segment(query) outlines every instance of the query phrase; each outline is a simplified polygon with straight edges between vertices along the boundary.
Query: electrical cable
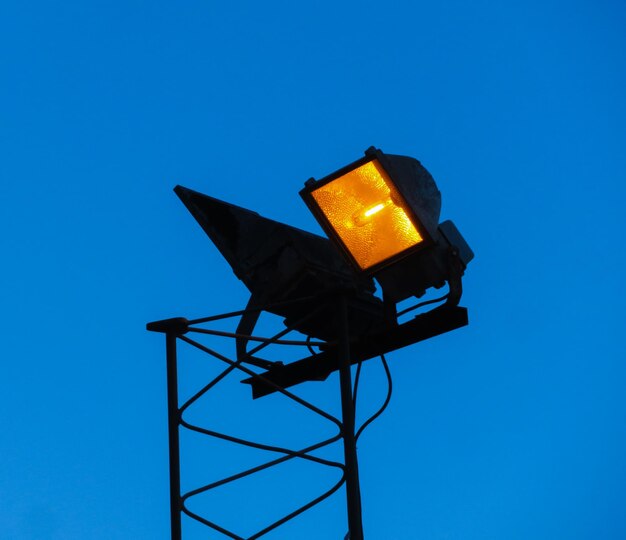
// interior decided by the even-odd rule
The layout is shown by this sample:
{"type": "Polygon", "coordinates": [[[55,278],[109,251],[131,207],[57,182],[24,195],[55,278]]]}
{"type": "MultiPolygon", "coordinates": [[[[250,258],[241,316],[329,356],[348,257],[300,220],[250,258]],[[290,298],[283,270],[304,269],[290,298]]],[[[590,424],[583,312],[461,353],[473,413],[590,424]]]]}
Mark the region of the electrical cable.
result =
{"type": "Polygon", "coordinates": [[[309,334],[306,339],[306,346],[311,354],[313,356],[317,356],[318,353],[314,350],[311,344],[311,337],[309,334]]]}
{"type": "Polygon", "coordinates": [[[420,308],[424,306],[440,302],[447,299],[450,293],[448,293],[441,297],[421,302],[417,304],[403,310],[397,313],[395,317],[399,317],[402,315],[420,308]]]}
{"type": "Polygon", "coordinates": [[[353,402],[353,406],[356,412],[357,393],[361,372],[362,365],[362,361],[359,361],[357,365],[357,366],[354,383],[353,388],[353,393],[352,398],[353,402]]]}
{"type": "Polygon", "coordinates": [[[355,436],[355,439],[358,440],[358,439],[366,427],[382,414],[387,407],[390,401],[392,394],[393,387],[391,374],[386,360],[384,355],[380,356],[387,377],[388,385],[388,390],[386,398],[381,408],[368,419],[364,423],[358,430],[355,436]]]}

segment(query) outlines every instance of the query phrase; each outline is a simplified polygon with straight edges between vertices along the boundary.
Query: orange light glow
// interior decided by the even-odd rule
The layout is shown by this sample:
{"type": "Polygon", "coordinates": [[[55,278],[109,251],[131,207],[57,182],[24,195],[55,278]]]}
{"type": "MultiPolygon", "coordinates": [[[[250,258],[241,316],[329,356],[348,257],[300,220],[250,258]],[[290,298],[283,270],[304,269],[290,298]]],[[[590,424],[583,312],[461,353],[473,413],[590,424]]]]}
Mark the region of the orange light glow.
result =
{"type": "Polygon", "coordinates": [[[365,211],[364,214],[365,217],[369,217],[379,212],[383,209],[385,208],[385,203],[378,203],[373,207],[365,211]]]}
{"type": "Polygon", "coordinates": [[[423,241],[422,237],[410,219],[400,196],[388,175],[377,160],[372,160],[314,190],[311,194],[328,221],[361,269],[365,270],[390,258],[423,241]]]}

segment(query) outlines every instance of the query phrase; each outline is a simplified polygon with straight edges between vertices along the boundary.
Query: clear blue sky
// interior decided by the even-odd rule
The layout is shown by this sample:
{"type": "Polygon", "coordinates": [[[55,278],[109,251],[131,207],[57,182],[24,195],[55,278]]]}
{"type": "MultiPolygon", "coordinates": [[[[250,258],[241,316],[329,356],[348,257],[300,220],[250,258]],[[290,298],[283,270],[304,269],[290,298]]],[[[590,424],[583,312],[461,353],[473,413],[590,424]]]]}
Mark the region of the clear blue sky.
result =
{"type": "MultiPolygon", "coordinates": [[[[368,540],[614,540],[626,538],[626,372],[624,299],[626,160],[626,7],[616,0],[493,2],[219,2],[199,1],[49,2],[25,0],[0,4],[0,251],[2,353],[0,363],[0,537],[11,540],[166,540],[169,534],[164,342],[143,327],[147,321],[178,315],[196,317],[243,307],[247,292],[171,191],[179,183],[314,232],[321,232],[296,193],[308,177],[320,177],[361,156],[368,145],[418,158],[431,171],[443,194],[442,219],[454,219],[477,254],[466,275],[463,304],[470,309],[471,326],[389,356],[395,387],[390,409],[361,437],[360,452],[365,532],[368,540]]],[[[333,482],[335,475],[306,466],[289,468],[203,502],[211,517],[245,534],[333,482]]],[[[278,399],[251,401],[236,381],[196,413],[211,426],[231,425],[238,434],[263,430],[270,441],[303,443],[329,431],[314,419],[292,412],[278,399]]],[[[195,449],[187,451],[186,488],[265,457],[185,438],[195,449]]],[[[309,540],[342,539],[346,529],[342,492],[271,538],[309,540]]],[[[364,369],[361,417],[377,407],[386,392],[381,367],[374,361],[364,369]]],[[[301,388],[312,399],[332,407],[337,379],[301,388]]],[[[185,392],[200,383],[205,364],[190,354],[191,379],[183,381],[185,392]]],[[[186,522],[187,539],[220,538],[186,522]]]]}

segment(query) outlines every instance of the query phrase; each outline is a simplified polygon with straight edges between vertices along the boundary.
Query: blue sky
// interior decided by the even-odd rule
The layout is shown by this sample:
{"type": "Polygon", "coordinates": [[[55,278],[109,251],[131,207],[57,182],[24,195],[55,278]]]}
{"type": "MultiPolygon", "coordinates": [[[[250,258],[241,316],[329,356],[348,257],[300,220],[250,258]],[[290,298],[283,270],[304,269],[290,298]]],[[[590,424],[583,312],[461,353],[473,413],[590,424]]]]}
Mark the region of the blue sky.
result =
{"type": "MultiPolygon", "coordinates": [[[[454,219],[477,255],[466,274],[463,304],[470,309],[470,326],[389,356],[395,391],[389,410],[364,433],[359,445],[365,532],[367,539],[618,539],[626,537],[626,380],[623,297],[626,110],[626,8],[617,1],[434,2],[109,2],[48,2],[23,0],[0,5],[0,190],[2,334],[3,352],[0,369],[0,529],[8,540],[167,539],[169,534],[164,342],[144,329],[147,321],[178,315],[196,317],[244,307],[247,292],[171,191],[179,183],[313,232],[321,232],[297,194],[306,178],[323,176],[360,157],[368,146],[419,158],[436,179],[443,196],[442,219],[454,219]]],[[[209,516],[249,535],[270,517],[329,486],[335,475],[304,465],[285,469],[202,502],[209,516]]],[[[275,398],[252,402],[235,379],[196,413],[210,424],[297,445],[328,433],[327,427],[275,398]]],[[[184,485],[189,488],[266,457],[186,437],[184,485]]],[[[269,538],[313,540],[344,537],[346,529],[343,495],[339,494],[269,538]]],[[[374,360],[363,369],[361,419],[384,399],[385,381],[380,365],[374,360]]],[[[190,392],[215,366],[183,349],[188,361],[183,388],[190,392]]],[[[336,408],[337,379],[309,384],[300,392],[319,403],[336,408]]],[[[221,538],[186,521],[185,538],[221,538]]]]}

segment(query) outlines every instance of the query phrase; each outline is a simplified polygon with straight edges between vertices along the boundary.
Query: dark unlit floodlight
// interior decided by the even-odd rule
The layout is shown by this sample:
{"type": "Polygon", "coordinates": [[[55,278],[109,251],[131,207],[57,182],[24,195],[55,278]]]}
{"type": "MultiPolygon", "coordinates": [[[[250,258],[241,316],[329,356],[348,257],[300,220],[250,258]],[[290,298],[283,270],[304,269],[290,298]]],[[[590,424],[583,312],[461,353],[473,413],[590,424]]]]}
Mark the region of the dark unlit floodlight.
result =
{"type": "Polygon", "coordinates": [[[257,213],[219,200],[178,185],[175,192],[230,265],[234,272],[252,294],[250,306],[266,306],[265,310],[285,318],[285,324],[309,336],[330,341],[336,337],[338,325],[331,306],[317,310],[317,314],[297,323],[304,315],[318,308],[324,296],[330,296],[339,289],[351,288],[355,292],[350,313],[351,333],[355,335],[366,333],[383,322],[383,305],[379,298],[374,296],[374,283],[370,277],[356,275],[328,239],[261,216],[257,213]]]}

